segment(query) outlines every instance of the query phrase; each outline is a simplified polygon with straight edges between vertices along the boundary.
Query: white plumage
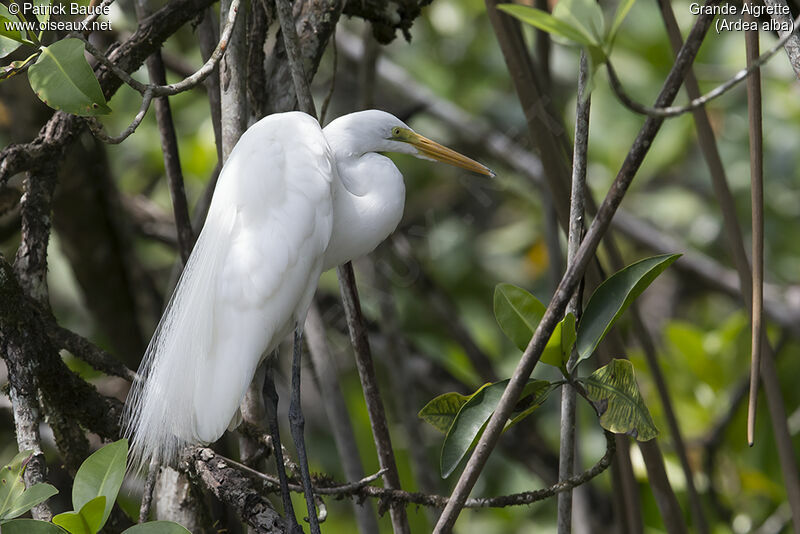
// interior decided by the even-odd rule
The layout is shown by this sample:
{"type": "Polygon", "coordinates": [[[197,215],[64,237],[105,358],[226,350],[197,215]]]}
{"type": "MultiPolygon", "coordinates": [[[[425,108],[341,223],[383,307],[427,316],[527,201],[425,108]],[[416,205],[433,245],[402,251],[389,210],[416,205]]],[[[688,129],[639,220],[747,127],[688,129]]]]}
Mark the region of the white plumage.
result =
{"type": "Polygon", "coordinates": [[[401,173],[388,158],[376,152],[401,152],[440,160],[489,175],[487,168],[414,133],[398,119],[386,113],[372,110],[343,116],[322,129],[314,118],[299,112],[276,114],[263,119],[245,131],[222,169],[204,227],[147,350],[127,402],[124,423],[126,436],[130,437],[133,463],[141,466],[153,461],[170,464],[185,444],[215,442],[236,419],[238,407],[260,361],[292,331],[296,323],[302,325],[322,271],[370,252],[395,229],[402,216],[405,190],[401,173]]]}

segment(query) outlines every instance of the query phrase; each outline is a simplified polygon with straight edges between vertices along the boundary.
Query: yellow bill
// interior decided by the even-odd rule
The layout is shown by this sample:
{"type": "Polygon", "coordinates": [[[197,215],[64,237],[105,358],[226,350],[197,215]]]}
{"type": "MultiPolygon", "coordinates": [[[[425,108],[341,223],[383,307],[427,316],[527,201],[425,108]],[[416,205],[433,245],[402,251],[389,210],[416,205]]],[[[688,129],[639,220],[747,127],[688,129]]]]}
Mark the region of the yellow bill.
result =
{"type": "Polygon", "coordinates": [[[495,173],[485,166],[480,163],[438,143],[414,132],[407,131],[404,140],[419,150],[420,156],[445,163],[487,176],[494,177],[495,173]]]}

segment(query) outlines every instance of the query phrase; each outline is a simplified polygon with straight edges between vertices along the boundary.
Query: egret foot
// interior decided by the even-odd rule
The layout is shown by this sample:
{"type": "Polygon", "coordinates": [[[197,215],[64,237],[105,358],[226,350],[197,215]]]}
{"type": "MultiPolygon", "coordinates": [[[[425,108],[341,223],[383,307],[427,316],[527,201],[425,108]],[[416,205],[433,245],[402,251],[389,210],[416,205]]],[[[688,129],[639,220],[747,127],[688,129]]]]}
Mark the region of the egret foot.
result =
{"type": "Polygon", "coordinates": [[[311,482],[304,439],[304,418],[302,414],[300,392],[301,350],[302,336],[299,325],[295,325],[292,368],[291,392],[289,414],[290,428],[297,451],[301,474],[302,483],[308,511],[308,518],[312,534],[320,534],[320,529],[311,482]]]}
{"type": "Polygon", "coordinates": [[[267,400],[265,405],[270,433],[272,437],[273,451],[280,485],[287,530],[288,534],[303,534],[303,530],[297,521],[291,500],[290,492],[284,466],[284,461],[280,439],[277,415],[278,401],[278,396],[275,388],[273,374],[275,358],[272,358],[267,366],[263,389],[264,396],[267,400]]]}

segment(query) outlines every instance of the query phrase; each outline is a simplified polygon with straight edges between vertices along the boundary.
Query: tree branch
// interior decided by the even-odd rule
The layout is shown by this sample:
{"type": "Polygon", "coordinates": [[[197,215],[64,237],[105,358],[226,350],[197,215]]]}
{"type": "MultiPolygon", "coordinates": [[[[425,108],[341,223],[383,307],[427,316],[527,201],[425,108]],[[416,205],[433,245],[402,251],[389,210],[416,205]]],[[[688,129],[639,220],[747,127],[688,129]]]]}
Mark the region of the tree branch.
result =
{"type": "MultiPolygon", "coordinates": [[[[648,117],[633,144],[618,174],[589,229],[572,265],[569,266],[517,367],[500,401],[472,455],[434,532],[440,534],[450,532],[460,511],[498,439],[501,431],[556,324],[563,315],[567,303],[594,254],[616,211],[650,147],[663,122],[663,118],[648,117]]],[[[686,72],[693,61],[714,18],[700,14],[665,83],[656,101],[656,107],[665,107],[673,101],[679,89],[686,72]]],[[[712,0],[705,5],[714,4],[718,0],[712,0]]]]}
{"type": "MultiPolygon", "coordinates": [[[[228,476],[232,471],[238,474],[232,478],[232,486],[245,489],[244,493],[260,494],[264,492],[276,493],[280,491],[279,481],[276,477],[258,472],[244,465],[216,454],[208,448],[195,447],[189,451],[187,469],[195,474],[213,472],[210,483],[203,479],[203,483],[216,495],[216,480],[228,476]]],[[[409,504],[439,508],[445,507],[450,498],[440,495],[407,492],[399,489],[383,488],[369,485],[383,473],[382,469],[377,473],[355,482],[343,484],[337,483],[326,477],[322,478],[316,477],[315,494],[334,496],[338,498],[348,497],[357,499],[374,498],[387,502],[392,506],[405,506],[409,504]]],[[[542,489],[495,497],[469,499],[464,505],[469,508],[499,508],[526,505],[548,499],[561,492],[569,490],[586,483],[606,470],[611,464],[615,449],[614,435],[605,431],[606,449],[604,454],[592,467],[567,479],[542,489]]],[[[302,485],[290,483],[289,490],[299,493],[303,491],[302,485]]]]}
{"type": "Polygon", "coordinates": [[[749,60],[747,67],[741,70],[728,80],[702,96],[692,99],[688,105],[682,106],[658,106],[650,107],[634,101],[625,91],[610,61],[606,61],[606,69],[608,73],[611,87],[618,99],[628,108],[634,112],[652,117],[659,117],[663,118],[674,117],[694,110],[727,92],[757,70],[785,45],[796,34],[800,20],[800,16],[792,22],[794,30],[783,35],[774,46],[762,55],[754,59],[749,60]]]}

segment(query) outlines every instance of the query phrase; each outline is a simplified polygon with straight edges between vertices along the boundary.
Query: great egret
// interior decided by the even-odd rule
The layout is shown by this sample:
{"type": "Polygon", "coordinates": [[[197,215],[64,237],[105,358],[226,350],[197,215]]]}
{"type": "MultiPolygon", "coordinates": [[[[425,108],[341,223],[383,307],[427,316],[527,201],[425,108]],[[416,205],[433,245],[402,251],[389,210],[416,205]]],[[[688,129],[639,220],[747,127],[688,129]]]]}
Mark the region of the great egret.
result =
{"type": "Polygon", "coordinates": [[[301,112],[276,113],[257,122],[242,135],[222,169],[203,228],[165,312],[148,347],[126,405],[124,423],[135,465],[170,464],[185,445],[212,442],[239,423],[238,408],[260,362],[298,325],[303,324],[321,272],[368,253],[393,232],[401,220],[406,192],[401,172],[383,152],[395,152],[440,161],[486,175],[493,175],[487,167],[418,134],[393,115],[375,109],[342,116],[322,129],[315,119],[301,112]]]}

